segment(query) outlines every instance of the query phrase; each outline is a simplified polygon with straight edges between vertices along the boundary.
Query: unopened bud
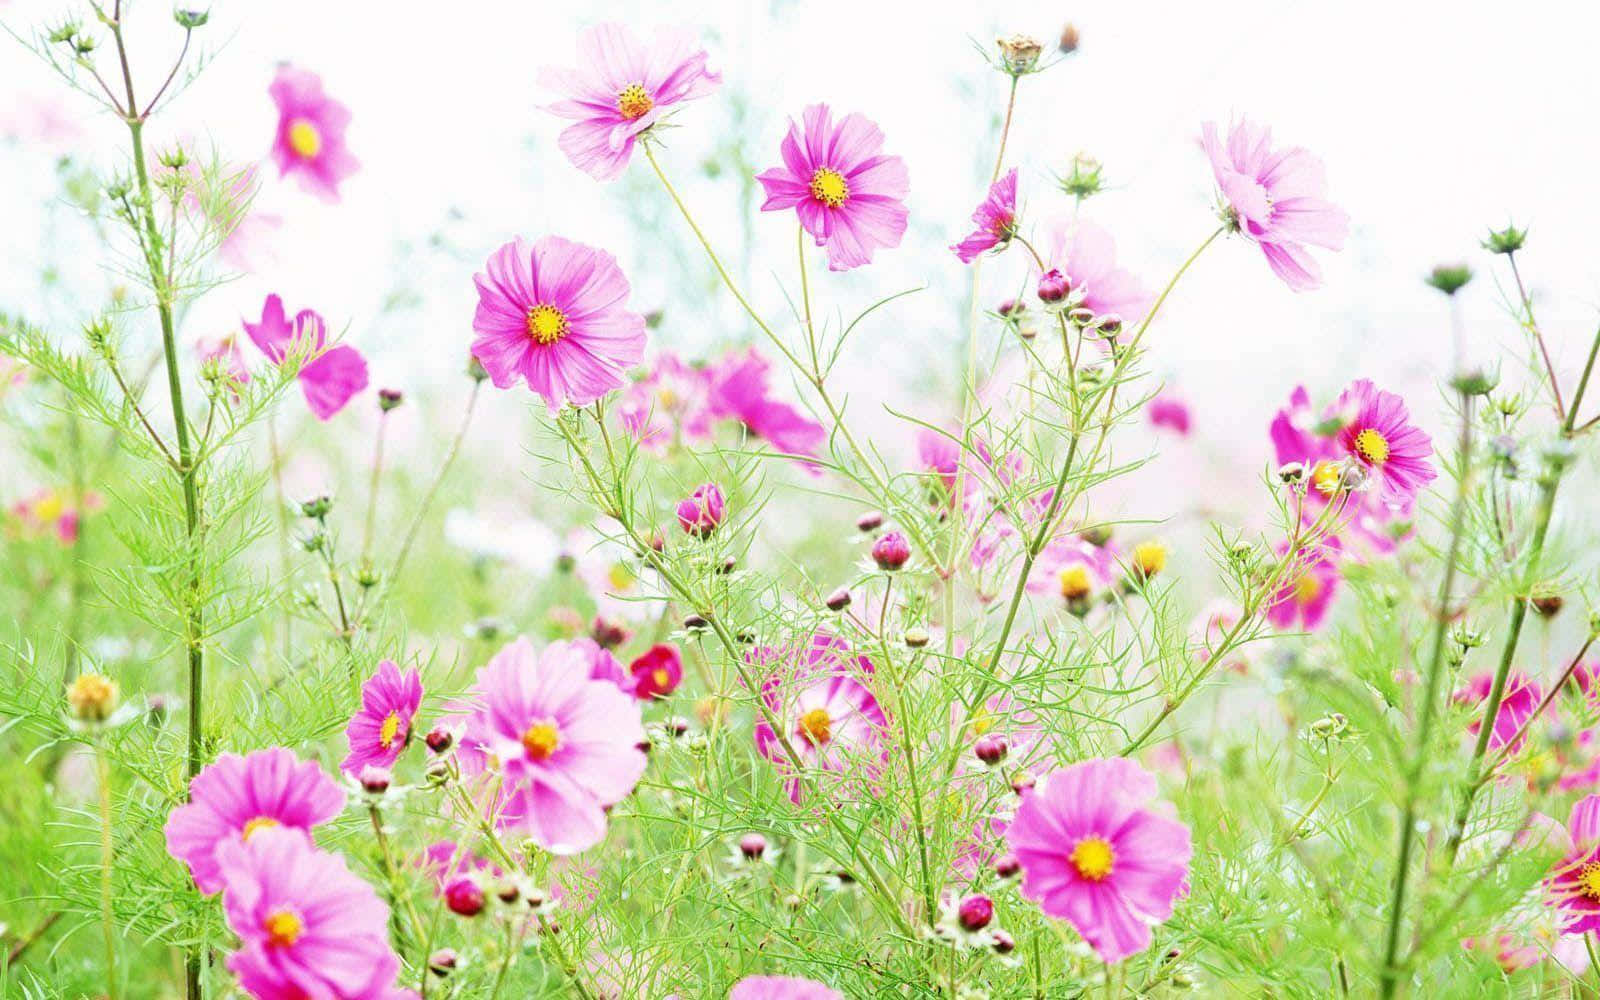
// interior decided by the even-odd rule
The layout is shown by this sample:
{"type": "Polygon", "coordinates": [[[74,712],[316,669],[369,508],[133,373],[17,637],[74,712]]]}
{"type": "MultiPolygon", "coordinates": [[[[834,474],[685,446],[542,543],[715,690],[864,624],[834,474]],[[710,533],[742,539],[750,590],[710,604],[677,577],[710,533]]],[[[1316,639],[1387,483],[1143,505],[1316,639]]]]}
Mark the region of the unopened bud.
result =
{"type": "Polygon", "coordinates": [[[105,722],[115,711],[120,701],[120,690],[116,682],[100,673],[83,673],[76,677],[67,689],[66,699],[71,717],[82,722],[105,722]]]}
{"type": "Polygon", "coordinates": [[[924,628],[914,627],[906,630],[903,636],[903,641],[907,648],[918,649],[925,647],[930,642],[930,635],[924,628]]]}
{"type": "Polygon", "coordinates": [[[394,410],[402,404],[404,399],[403,393],[399,390],[393,389],[380,389],[377,395],[380,411],[387,412],[394,410]]]}
{"type": "Polygon", "coordinates": [[[738,843],[740,853],[748,860],[758,860],[762,858],[768,847],[767,839],[759,833],[751,832],[741,837],[738,843]]]}
{"type": "Polygon", "coordinates": [[[852,596],[848,590],[841,587],[828,595],[825,601],[826,607],[832,611],[842,611],[852,603],[852,596]]]}
{"type": "Polygon", "coordinates": [[[876,511],[870,511],[860,516],[856,522],[857,529],[862,532],[872,532],[881,527],[885,519],[883,513],[876,511]]]}

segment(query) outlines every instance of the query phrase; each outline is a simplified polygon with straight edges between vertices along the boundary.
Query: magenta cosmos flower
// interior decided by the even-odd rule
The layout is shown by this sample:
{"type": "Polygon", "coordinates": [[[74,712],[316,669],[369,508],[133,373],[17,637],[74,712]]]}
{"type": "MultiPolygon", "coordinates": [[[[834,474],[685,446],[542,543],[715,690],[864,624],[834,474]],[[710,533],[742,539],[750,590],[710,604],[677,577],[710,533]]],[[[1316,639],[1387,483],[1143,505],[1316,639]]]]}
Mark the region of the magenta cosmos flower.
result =
{"type": "Polygon", "coordinates": [[[583,30],[578,41],[580,67],[571,70],[547,68],[540,73],[540,84],[568,97],[545,108],[557,116],[576,121],[562,132],[558,143],[573,165],[602,181],[614,180],[624,171],[639,135],[658,122],[676,104],[708,95],[721,83],[721,75],[706,69],[707,56],[692,33],[661,29],[648,47],[624,25],[605,23],[583,30]]]}
{"type": "MultiPolygon", "coordinates": [[[[1310,552],[1304,555],[1297,562],[1299,573],[1294,579],[1280,587],[1266,611],[1266,616],[1273,626],[1280,630],[1300,629],[1312,631],[1320,627],[1337,592],[1341,577],[1335,558],[1338,554],[1338,540],[1330,538],[1310,552]]],[[[1279,555],[1287,551],[1287,544],[1278,546],[1279,555]]]]}
{"type": "Polygon", "coordinates": [[[274,747],[242,756],[228,752],[202,770],[190,783],[190,801],[173,809],[164,828],[169,855],[187,865],[200,891],[212,893],[224,887],[217,855],[220,845],[246,841],[262,829],[281,826],[307,832],[340,814],[346,798],[338,784],[314,762],[302,761],[286,748],[274,747]]]}
{"type": "Polygon", "coordinates": [[[1182,436],[1188,436],[1192,427],[1191,411],[1187,403],[1179,396],[1169,390],[1164,390],[1149,401],[1146,406],[1146,415],[1153,426],[1170,430],[1182,436]]]}
{"type": "Polygon", "coordinates": [[[683,674],[681,653],[676,645],[669,643],[661,643],[653,646],[630,663],[629,671],[632,676],[634,696],[643,701],[669,696],[681,683],[683,674]]]}
{"type": "Polygon", "coordinates": [[[1115,242],[1105,230],[1088,220],[1063,220],[1055,222],[1050,226],[1045,247],[1047,268],[1061,272],[1080,304],[1099,317],[1116,316],[1129,325],[1139,323],[1150,309],[1153,297],[1132,272],[1117,266],[1115,242]]]}
{"type": "Polygon", "coordinates": [[[555,236],[546,236],[531,244],[521,238],[502,246],[489,257],[485,272],[474,275],[479,301],[472,325],[477,335],[470,349],[498,388],[508,388],[520,377],[545,400],[552,414],[566,403],[586,407],[626,382],[626,371],[641,360],[646,342],[644,318],[624,308],[631,286],[609,253],[555,236]]]}
{"type": "Polygon", "coordinates": [[[1017,224],[1017,169],[1013,168],[992,184],[985,199],[973,213],[972,220],[977,228],[964,239],[950,247],[963,263],[970,263],[983,253],[1009,242],[1015,232],[1017,224]]]}
{"type": "MultiPolygon", "coordinates": [[[[1514,671],[1508,675],[1488,742],[1488,749],[1495,750],[1506,748],[1512,755],[1520,750],[1528,736],[1522,729],[1532,717],[1543,698],[1543,688],[1522,672],[1514,671]]],[[[1457,704],[1475,709],[1487,699],[1492,689],[1494,675],[1487,671],[1476,674],[1463,686],[1453,693],[1452,700],[1457,704]]],[[[1475,718],[1467,727],[1469,735],[1477,736],[1482,726],[1481,718],[1475,718]]]]}
{"type": "Polygon", "coordinates": [[[348,151],[344,134],[352,116],[346,106],[324,95],[321,79],[315,74],[283,64],[270,86],[269,93],[277,106],[279,118],[272,154],[282,177],[294,173],[303,188],[329,203],[339,201],[339,184],[359,169],[359,161],[348,151]]]}
{"type": "Polygon", "coordinates": [[[223,912],[230,929],[240,938],[241,947],[226,960],[244,990],[260,1000],[318,997],[333,1000],[384,1000],[407,995],[393,985],[401,964],[388,942],[389,909],[366,882],[351,872],[340,857],[318,850],[301,831],[279,829],[263,831],[246,842],[225,843],[217,852],[224,879],[223,912]]]}
{"type": "Polygon", "coordinates": [[[1290,288],[1299,291],[1313,289],[1321,284],[1320,270],[1307,249],[1308,244],[1331,250],[1341,250],[1349,229],[1349,215],[1325,199],[1327,185],[1321,160],[1298,147],[1272,151],[1270,130],[1243,120],[1231,126],[1224,146],[1214,122],[1202,126],[1202,141],[1226,207],[1228,226],[1259,244],[1271,268],[1290,288]]]}
{"type": "Polygon", "coordinates": [[[1550,904],[1558,908],[1566,920],[1563,930],[1564,935],[1583,934],[1600,929],[1600,795],[1589,795],[1574,805],[1569,818],[1564,856],[1544,883],[1550,904]]]}
{"type": "Polygon", "coordinates": [[[681,528],[687,534],[702,539],[710,536],[725,520],[727,510],[725,495],[716,483],[705,483],[695,488],[692,493],[677,504],[675,513],[681,528]]]}
{"type": "Polygon", "coordinates": [[[362,687],[362,706],[351,718],[346,729],[349,751],[340,768],[347,774],[358,775],[365,766],[392,768],[411,738],[413,720],[420,707],[423,691],[419,672],[414,668],[403,673],[393,661],[384,660],[362,687]]]}
{"type": "Polygon", "coordinates": [[[767,441],[774,449],[788,455],[817,456],[827,435],[822,426],[790,405],[775,398],[769,386],[770,362],[753,349],[731,353],[707,370],[708,383],[707,404],[710,415],[715,419],[735,419],[751,433],[767,441]]]}
{"type": "Polygon", "coordinates": [[[781,976],[751,976],[743,979],[733,986],[728,1000],[843,1000],[843,995],[821,983],[804,978],[781,976]]]}
{"type": "Polygon", "coordinates": [[[1338,435],[1338,444],[1378,478],[1378,494],[1391,505],[1408,504],[1436,475],[1429,458],[1433,452],[1429,436],[1411,424],[1407,407],[1399,395],[1377,389],[1370,380],[1359,379],[1334,402],[1334,411],[1341,414],[1353,414],[1338,435]]]}
{"type": "Polygon", "coordinates": [[[757,175],[767,195],[762,211],[795,210],[803,227],[827,253],[831,270],[843,271],[869,263],[875,249],[898,247],[906,229],[908,212],[903,202],[909,187],[906,165],[899,157],[882,155],[883,132],[861,114],[851,114],[834,124],[828,105],[815,103],[804,110],[801,124],[792,122],[780,149],[784,165],[757,175]]]}
{"type": "Polygon", "coordinates": [[[265,301],[260,322],[253,324],[244,320],[243,325],[249,337],[274,365],[280,365],[292,349],[309,351],[297,377],[310,409],[319,420],[328,421],[369,384],[366,361],[355,348],[342,344],[326,346],[326,324],[319,314],[310,309],[300,310],[292,323],[288,319],[280,296],[272,293],[265,301]]]}
{"type": "Polygon", "coordinates": [[[552,854],[571,854],[598,843],[606,832],[606,810],[631,792],[645,769],[646,758],[638,748],[645,738],[639,705],[610,681],[592,678],[593,656],[578,648],[547,649],[541,657],[525,637],[508,645],[477,673],[474,709],[467,721],[464,743],[475,746],[497,764],[502,780],[499,826],[524,832],[552,854]]]}
{"type": "MultiPolygon", "coordinates": [[[[761,698],[805,769],[864,774],[870,778],[882,763],[888,722],[884,712],[864,681],[872,672],[872,664],[865,656],[853,655],[848,641],[818,632],[799,655],[764,647],[750,653],[750,661],[759,664],[779,661],[781,667],[762,684],[761,698]]],[[[792,775],[794,763],[777,732],[763,717],[756,722],[754,733],[757,750],[781,770],[792,775]]],[[[791,799],[798,803],[802,794],[799,776],[792,776],[787,784],[791,799]]]]}
{"type": "Polygon", "coordinates": [[[1023,797],[1005,838],[1023,867],[1022,894],[1050,916],[1067,920],[1106,962],[1115,962],[1145,950],[1151,942],[1150,925],[1170,918],[1175,900],[1184,893],[1192,849],[1187,826],[1145,805],[1157,795],[1156,778],[1133,761],[1101,758],[1082,762],[1047,774],[1023,797]]]}

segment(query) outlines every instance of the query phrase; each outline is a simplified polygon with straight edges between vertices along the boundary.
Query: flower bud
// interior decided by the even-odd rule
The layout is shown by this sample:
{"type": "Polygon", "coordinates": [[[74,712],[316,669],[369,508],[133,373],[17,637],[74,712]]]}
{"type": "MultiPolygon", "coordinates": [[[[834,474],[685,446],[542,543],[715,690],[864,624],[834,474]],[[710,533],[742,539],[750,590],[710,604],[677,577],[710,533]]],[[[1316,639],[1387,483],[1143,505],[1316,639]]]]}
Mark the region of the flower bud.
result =
{"type": "Polygon", "coordinates": [[[1033,71],[1036,67],[1043,50],[1043,44],[1032,37],[1019,33],[996,40],[1004,70],[1014,76],[1019,76],[1033,71]]]}
{"type": "Polygon", "coordinates": [[[1527,229],[1518,230],[1515,226],[1509,225],[1503,230],[1497,231],[1492,230],[1482,244],[1484,248],[1495,254],[1513,254],[1524,246],[1527,234],[1527,229]]]}
{"type": "Polygon", "coordinates": [[[1102,188],[1102,164],[1093,157],[1081,152],[1076,154],[1071,164],[1070,172],[1064,177],[1059,178],[1059,185],[1064,192],[1080,201],[1098,193],[1102,188]]]}
{"type": "Polygon", "coordinates": [[[1555,584],[1548,582],[1544,582],[1535,585],[1532,589],[1529,598],[1530,606],[1541,616],[1547,618],[1552,617],[1561,611],[1564,606],[1564,598],[1556,589],[1555,584]]]}
{"type": "Polygon", "coordinates": [[[209,11],[199,9],[179,7],[174,10],[174,18],[177,24],[187,31],[197,29],[205,25],[209,18],[209,11]]]}
{"type": "Polygon", "coordinates": [[[332,500],[326,495],[322,495],[303,502],[300,506],[302,516],[311,519],[324,519],[331,510],[332,500]]]}
{"type": "Polygon", "coordinates": [[[439,723],[427,732],[425,739],[425,744],[431,752],[437,755],[441,755],[449,751],[455,743],[455,737],[452,730],[439,723]]]}
{"type": "Polygon", "coordinates": [[[1058,40],[1058,51],[1064,55],[1069,54],[1077,50],[1080,40],[1080,33],[1073,24],[1069,23],[1063,27],[1058,40]]]}
{"type": "Polygon", "coordinates": [[[908,542],[904,535],[897,531],[890,531],[879,537],[872,546],[871,555],[880,570],[891,572],[901,569],[909,559],[911,554],[908,542]]]}
{"type": "Polygon", "coordinates": [[[1123,328],[1123,320],[1119,313],[1107,313],[1097,316],[1094,324],[1098,334],[1104,337],[1113,338],[1119,335],[1123,328]]]}
{"type": "Polygon", "coordinates": [[[709,626],[709,620],[701,614],[690,614],[683,619],[683,626],[686,630],[693,631],[703,630],[709,626]]]}
{"type": "Polygon", "coordinates": [[[974,743],[974,752],[980,761],[989,766],[993,766],[1004,760],[1009,750],[1008,741],[1002,736],[983,735],[974,743]]]}
{"type": "Polygon", "coordinates": [[[489,377],[487,371],[474,355],[469,357],[466,369],[466,374],[477,383],[481,383],[489,377]]]}
{"type": "Polygon", "coordinates": [[[475,878],[464,876],[454,880],[447,885],[444,891],[446,905],[452,912],[465,917],[472,917],[481,913],[485,905],[485,895],[475,878]]]}
{"type": "Polygon", "coordinates": [[[906,630],[902,638],[905,645],[912,649],[920,649],[926,646],[930,640],[930,635],[926,630],[919,627],[914,627],[906,630]]]}
{"type": "Polygon", "coordinates": [[[380,389],[378,393],[378,400],[380,411],[387,412],[394,410],[401,405],[404,399],[403,393],[399,390],[393,389],[380,389]]]}
{"type": "Polygon", "coordinates": [[[766,838],[759,833],[751,832],[741,837],[738,843],[739,850],[743,857],[750,861],[760,860],[766,852],[768,845],[766,838]]]}
{"type": "Polygon", "coordinates": [[[1488,372],[1480,368],[1462,372],[1452,378],[1451,384],[1459,393],[1469,396],[1486,396],[1498,386],[1500,379],[1499,371],[1488,372]]]}
{"type": "Polygon", "coordinates": [[[452,949],[443,948],[433,952],[428,959],[428,969],[435,975],[442,978],[448,976],[457,966],[459,960],[456,952],[452,949]]]}
{"type": "Polygon", "coordinates": [[[726,501],[721,489],[716,483],[705,483],[698,487],[677,505],[676,514],[680,526],[685,533],[698,538],[707,538],[720,526],[726,515],[726,501]]]}
{"type": "Polygon", "coordinates": [[[987,895],[975,894],[964,898],[958,906],[957,915],[962,927],[970,932],[980,931],[992,923],[994,916],[994,908],[992,900],[987,895]]]}
{"type": "Polygon", "coordinates": [[[1039,299],[1048,306],[1056,305],[1066,301],[1072,290],[1071,284],[1067,277],[1058,269],[1053,268],[1045,272],[1039,279],[1036,288],[1036,293],[1039,299]]]}
{"type": "Polygon", "coordinates": [[[359,773],[358,779],[363,791],[373,795],[381,795],[387,792],[393,780],[392,772],[387,768],[371,764],[362,767],[359,773]]]}
{"type": "Polygon", "coordinates": [[[1067,312],[1067,318],[1075,326],[1081,329],[1089,325],[1095,318],[1092,310],[1080,306],[1072,309],[1067,312]]]}
{"type": "Polygon", "coordinates": [[[1282,483],[1292,485],[1300,483],[1305,478],[1306,468],[1303,462],[1288,462],[1278,468],[1277,475],[1282,483]]]}
{"type": "Polygon", "coordinates": [[[1021,870],[1020,860],[1014,854],[1006,853],[993,861],[993,870],[996,876],[1002,879],[1011,879],[1020,874],[1021,870]]]}
{"type": "Polygon", "coordinates": [[[860,516],[856,522],[857,529],[862,532],[872,532],[881,527],[885,519],[883,513],[876,511],[870,511],[860,516]]]}
{"type": "Polygon", "coordinates": [[[631,633],[620,620],[597,615],[594,620],[591,629],[591,636],[597,644],[606,649],[614,649],[625,643],[630,638],[631,633]]]}
{"type": "Polygon", "coordinates": [[[852,596],[846,588],[841,587],[828,595],[825,601],[826,607],[832,611],[842,611],[852,603],[852,596]]]}
{"type": "Polygon", "coordinates": [[[1472,279],[1472,272],[1466,264],[1443,264],[1435,266],[1425,279],[1425,283],[1449,296],[1453,296],[1472,279]]]}
{"type": "Polygon", "coordinates": [[[116,682],[100,673],[81,673],[69,686],[66,693],[66,699],[71,717],[82,722],[103,722],[110,718],[118,706],[120,698],[119,687],[116,682]]]}
{"type": "Polygon", "coordinates": [[[1016,794],[1021,795],[1036,785],[1036,778],[1032,773],[1024,769],[1017,772],[1012,776],[1011,785],[1016,794]]]}

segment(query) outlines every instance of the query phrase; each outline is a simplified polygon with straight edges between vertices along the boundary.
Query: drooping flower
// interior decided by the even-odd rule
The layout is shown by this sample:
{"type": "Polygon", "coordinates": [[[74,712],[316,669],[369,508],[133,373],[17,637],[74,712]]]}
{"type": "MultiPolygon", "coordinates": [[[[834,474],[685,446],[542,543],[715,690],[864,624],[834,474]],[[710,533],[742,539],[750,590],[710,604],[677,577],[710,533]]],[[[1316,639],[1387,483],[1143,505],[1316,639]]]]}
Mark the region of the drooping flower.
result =
{"type": "Polygon", "coordinates": [[[578,37],[579,68],[573,69],[544,68],[538,77],[542,86],[567,96],[545,110],[576,123],[563,130],[558,143],[573,165],[604,182],[618,178],[626,167],[639,135],[661,120],[676,104],[708,95],[721,83],[721,75],[706,69],[708,57],[693,34],[675,30],[660,29],[648,47],[624,25],[607,23],[586,28],[578,37]]]}
{"type": "Polygon", "coordinates": [[[606,830],[606,809],[629,794],[644,771],[646,760],[638,746],[645,738],[638,704],[610,681],[593,679],[586,668],[589,661],[570,649],[547,650],[540,656],[525,637],[506,645],[478,674],[462,746],[473,745],[501,777],[497,823],[504,828],[522,831],[552,854],[571,854],[600,842],[606,830]]]}
{"type": "Polygon", "coordinates": [[[1392,505],[1402,505],[1414,500],[1418,492],[1437,476],[1429,459],[1433,452],[1429,436],[1412,424],[1404,401],[1398,395],[1377,389],[1370,380],[1359,379],[1335,401],[1335,412],[1353,414],[1338,434],[1338,444],[1379,479],[1381,496],[1392,505]]]}
{"type": "MultiPolygon", "coordinates": [[[[1334,560],[1338,552],[1338,540],[1330,538],[1315,547],[1311,552],[1302,554],[1296,561],[1294,578],[1285,582],[1273,597],[1266,613],[1271,625],[1280,630],[1297,628],[1312,632],[1322,624],[1339,586],[1341,575],[1334,560]]],[[[1280,556],[1287,551],[1287,544],[1279,545],[1280,556]]]]}
{"type": "Polygon", "coordinates": [[[1180,397],[1170,391],[1163,391],[1151,399],[1146,406],[1146,415],[1153,426],[1170,430],[1182,436],[1188,436],[1191,430],[1191,412],[1187,403],[1180,397]]]}
{"type": "Polygon", "coordinates": [[[1050,225],[1045,246],[1046,267],[1061,271],[1070,286],[1075,300],[1099,317],[1116,316],[1126,325],[1138,324],[1150,309],[1152,297],[1140,280],[1131,271],[1117,266],[1115,244],[1108,232],[1090,221],[1074,219],[1058,219],[1050,225]]]}
{"type": "Polygon", "coordinates": [[[296,375],[310,409],[319,420],[327,421],[340,411],[352,397],[368,386],[368,370],[365,360],[355,348],[344,344],[327,346],[325,320],[312,309],[302,309],[291,323],[287,318],[281,297],[273,293],[266,298],[259,323],[243,322],[244,329],[253,342],[274,365],[281,364],[292,348],[307,351],[306,359],[296,375]]]}
{"type": "Polygon", "coordinates": [[[679,502],[676,508],[676,516],[681,528],[685,533],[698,538],[708,538],[722,523],[726,516],[726,500],[720,487],[715,483],[705,483],[696,487],[690,495],[679,502]]]}
{"type": "Polygon", "coordinates": [[[992,184],[985,199],[974,211],[972,219],[977,228],[964,239],[951,247],[963,263],[970,263],[984,252],[1007,243],[1015,233],[1017,222],[1017,169],[1013,168],[992,184]]]}
{"type": "Polygon", "coordinates": [[[470,349],[499,389],[509,388],[520,378],[545,400],[552,414],[565,403],[584,407],[625,384],[627,370],[641,360],[646,342],[644,318],[624,308],[631,286],[609,253],[552,235],[530,243],[520,237],[500,247],[489,258],[484,272],[473,275],[479,298],[472,325],[477,335],[470,349]]]}
{"type": "Polygon", "coordinates": [[[216,852],[223,883],[223,910],[226,921],[242,944],[225,962],[246,992],[260,1000],[313,997],[331,1000],[389,1000],[405,995],[394,987],[400,963],[388,940],[389,910],[369,884],[351,872],[340,857],[317,849],[302,830],[270,829],[244,840],[224,842],[216,852]]]}
{"type": "Polygon", "coordinates": [[[190,784],[190,801],[173,809],[164,828],[169,855],[187,865],[200,891],[211,894],[223,888],[222,872],[217,856],[220,845],[247,841],[263,829],[281,826],[307,832],[339,815],[345,803],[344,791],[315,762],[302,761],[286,748],[272,747],[243,756],[227,752],[198,773],[190,784]]]}
{"type": "Polygon", "coordinates": [[[800,652],[761,647],[749,653],[749,660],[758,666],[776,662],[779,668],[762,683],[761,698],[782,731],[782,738],[763,716],[754,728],[757,751],[790,776],[788,789],[792,801],[800,802],[801,781],[788,750],[792,750],[804,769],[861,774],[871,778],[882,764],[888,719],[864,681],[872,672],[872,663],[864,656],[854,654],[847,641],[818,632],[800,652]]]}
{"type": "Polygon", "coordinates": [[[420,707],[423,691],[419,670],[412,668],[403,674],[392,660],[384,660],[362,687],[362,706],[351,718],[345,730],[349,751],[340,768],[347,774],[358,775],[366,765],[392,768],[411,739],[413,721],[420,707]]]}
{"type": "Polygon", "coordinates": [[[1145,950],[1151,942],[1151,925],[1170,918],[1175,900],[1184,893],[1192,849],[1188,827],[1147,805],[1157,794],[1156,778],[1133,761],[1122,759],[1091,759],[1051,772],[1025,794],[1005,838],[1023,867],[1022,894],[1051,916],[1069,921],[1105,962],[1116,962],[1145,950]]]}
{"type": "Polygon", "coordinates": [[[668,697],[682,681],[683,672],[681,655],[676,645],[669,643],[658,643],[632,661],[629,668],[634,684],[634,695],[641,701],[668,697]]]}
{"type": "Polygon", "coordinates": [[[282,65],[270,86],[269,93],[277,106],[279,118],[272,154],[282,177],[294,173],[302,187],[327,203],[339,201],[339,184],[359,169],[360,163],[348,150],[344,135],[352,116],[347,107],[324,94],[320,78],[313,73],[282,65]]]}
{"type": "Polygon", "coordinates": [[[743,979],[734,986],[728,1000],[844,1000],[842,994],[816,981],[797,977],[777,976],[751,976],[743,979]]]}
{"type": "Polygon", "coordinates": [[[1572,807],[1567,827],[1563,857],[1544,882],[1551,904],[1559,910],[1566,921],[1562,929],[1566,935],[1583,934],[1600,929],[1600,795],[1588,795],[1572,807]]]}
{"type": "Polygon", "coordinates": [[[815,103],[804,110],[801,123],[792,122],[781,148],[784,165],[757,175],[767,195],[762,211],[795,210],[803,227],[827,253],[831,270],[843,271],[869,263],[875,249],[898,247],[906,229],[908,213],[903,201],[910,186],[905,164],[899,157],[882,154],[883,132],[861,114],[851,114],[834,124],[828,105],[815,103]]]}
{"type": "Polygon", "coordinates": [[[1272,150],[1270,130],[1243,120],[1230,126],[1225,146],[1214,122],[1202,125],[1202,142],[1226,207],[1229,226],[1258,244],[1273,271],[1295,291],[1314,289],[1321,284],[1320,268],[1307,249],[1307,244],[1331,250],[1341,250],[1349,229],[1349,215],[1325,199],[1327,185],[1321,160],[1299,147],[1272,150]]]}
{"type": "MultiPolygon", "coordinates": [[[[1511,754],[1517,754],[1526,742],[1527,734],[1518,735],[1543,699],[1543,687],[1520,671],[1513,671],[1507,677],[1499,707],[1490,734],[1488,749],[1497,750],[1504,748],[1511,754]]],[[[1492,691],[1494,675],[1486,671],[1473,676],[1468,683],[1453,693],[1453,700],[1457,705],[1475,707],[1483,703],[1492,691]]],[[[1483,721],[1475,718],[1468,726],[1468,732],[1475,737],[1480,732],[1483,721]]]]}

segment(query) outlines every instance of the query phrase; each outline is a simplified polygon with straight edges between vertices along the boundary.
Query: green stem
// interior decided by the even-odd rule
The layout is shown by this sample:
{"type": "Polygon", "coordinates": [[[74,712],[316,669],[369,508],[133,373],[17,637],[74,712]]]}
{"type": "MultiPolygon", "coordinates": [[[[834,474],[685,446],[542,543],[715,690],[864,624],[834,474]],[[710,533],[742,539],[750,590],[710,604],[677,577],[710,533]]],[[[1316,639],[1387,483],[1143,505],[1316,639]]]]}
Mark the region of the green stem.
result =
{"type": "Polygon", "coordinates": [[[110,1000],[117,1000],[119,994],[116,953],[116,936],[113,906],[113,875],[115,856],[113,840],[112,775],[107,753],[103,745],[97,741],[95,751],[97,760],[101,827],[101,919],[107,981],[107,995],[110,1000]]]}
{"type": "Polygon", "coordinates": [[[401,548],[385,583],[385,594],[391,592],[403,568],[421,527],[443,483],[463,444],[481,389],[482,381],[475,379],[461,423],[444,459],[405,535],[401,548]]]}

